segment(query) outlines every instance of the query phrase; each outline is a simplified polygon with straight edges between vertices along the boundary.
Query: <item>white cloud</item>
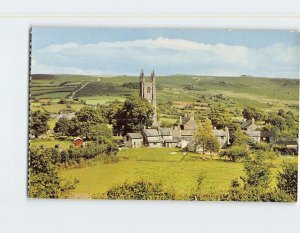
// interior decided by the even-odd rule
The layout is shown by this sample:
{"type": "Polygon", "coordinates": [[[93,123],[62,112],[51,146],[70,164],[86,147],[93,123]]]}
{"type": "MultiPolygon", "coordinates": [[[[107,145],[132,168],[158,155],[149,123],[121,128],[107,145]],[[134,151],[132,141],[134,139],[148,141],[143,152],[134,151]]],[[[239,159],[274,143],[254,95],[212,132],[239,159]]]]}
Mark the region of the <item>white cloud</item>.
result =
{"type": "Polygon", "coordinates": [[[158,74],[172,74],[179,73],[217,75],[228,74],[249,74],[255,76],[298,77],[299,47],[295,46],[294,47],[283,44],[276,44],[260,49],[255,49],[242,46],[219,44],[208,44],[192,41],[180,39],[172,39],[159,37],[155,39],[151,39],[127,41],[101,42],[94,44],[79,44],[72,42],[61,44],[52,45],[39,50],[33,50],[33,57],[36,64],[32,63],[32,73],[65,73],[106,74],[136,74],[142,68],[149,70],[153,68],[156,69],[158,74]]]}

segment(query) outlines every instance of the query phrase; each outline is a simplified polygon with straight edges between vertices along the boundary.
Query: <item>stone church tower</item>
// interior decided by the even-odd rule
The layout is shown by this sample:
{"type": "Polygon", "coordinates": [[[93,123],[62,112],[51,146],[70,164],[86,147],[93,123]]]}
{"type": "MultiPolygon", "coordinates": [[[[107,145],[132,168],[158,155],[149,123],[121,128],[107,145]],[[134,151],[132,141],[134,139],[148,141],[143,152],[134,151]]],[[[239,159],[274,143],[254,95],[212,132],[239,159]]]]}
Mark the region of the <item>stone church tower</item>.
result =
{"type": "Polygon", "coordinates": [[[158,126],[157,114],[156,105],[156,86],[155,75],[154,70],[152,71],[150,79],[150,82],[146,82],[145,79],[143,69],[140,74],[140,97],[147,99],[149,103],[151,103],[154,109],[153,122],[153,126],[158,126]]]}

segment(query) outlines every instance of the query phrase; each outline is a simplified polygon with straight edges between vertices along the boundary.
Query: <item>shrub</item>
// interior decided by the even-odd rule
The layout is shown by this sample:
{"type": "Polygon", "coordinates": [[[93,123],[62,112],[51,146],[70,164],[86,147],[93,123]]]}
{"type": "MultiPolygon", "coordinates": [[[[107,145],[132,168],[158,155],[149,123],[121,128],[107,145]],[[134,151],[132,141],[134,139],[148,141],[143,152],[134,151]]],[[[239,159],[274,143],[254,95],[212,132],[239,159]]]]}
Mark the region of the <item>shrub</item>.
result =
{"type": "Polygon", "coordinates": [[[284,163],[282,167],[282,171],[278,172],[277,179],[277,186],[279,190],[290,195],[292,195],[295,200],[297,199],[297,186],[298,176],[298,172],[297,163],[285,162],[284,163]]]}
{"type": "Polygon", "coordinates": [[[131,184],[126,182],[118,186],[114,187],[107,191],[106,195],[107,199],[117,199],[138,200],[174,200],[176,195],[172,192],[168,191],[163,188],[161,183],[154,183],[142,180],[141,181],[137,181],[132,183],[131,184]]]}
{"type": "Polygon", "coordinates": [[[232,161],[236,161],[242,159],[247,159],[249,157],[249,153],[246,147],[247,146],[233,146],[228,150],[227,155],[232,161]]]}

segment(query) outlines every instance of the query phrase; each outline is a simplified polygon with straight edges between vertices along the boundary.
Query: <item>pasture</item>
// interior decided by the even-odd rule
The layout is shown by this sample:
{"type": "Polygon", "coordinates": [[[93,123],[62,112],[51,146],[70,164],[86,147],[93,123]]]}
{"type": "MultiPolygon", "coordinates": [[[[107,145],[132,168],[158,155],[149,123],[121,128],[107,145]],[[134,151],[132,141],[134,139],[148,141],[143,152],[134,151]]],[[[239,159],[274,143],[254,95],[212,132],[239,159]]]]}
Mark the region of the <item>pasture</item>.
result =
{"type": "MultiPolygon", "coordinates": [[[[78,178],[80,181],[73,193],[75,195],[81,195],[85,196],[94,194],[103,193],[113,186],[120,184],[126,181],[130,182],[142,179],[159,182],[161,182],[166,188],[174,190],[178,194],[188,194],[197,189],[197,178],[201,173],[204,177],[203,186],[201,186],[203,192],[210,192],[208,191],[220,192],[228,190],[231,180],[239,177],[243,175],[243,164],[239,162],[231,162],[218,159],[215,155],[212,161],[209,156],[190,153],[184,156],[179,148],[160,148],[156,149],[142,148],[140,149],[127,149],[121,150],[118,154],[120,161],[117,163],[104,164],[102,160],[96,159],[92,161],[86,166],[81,168],[63,169],[60,173],[63,178],[70,179],[78,178]]],[[[284,160],[279,158],[274,162],[272,171],[274,178],[278,170],[278,166],[284,160]]]]}

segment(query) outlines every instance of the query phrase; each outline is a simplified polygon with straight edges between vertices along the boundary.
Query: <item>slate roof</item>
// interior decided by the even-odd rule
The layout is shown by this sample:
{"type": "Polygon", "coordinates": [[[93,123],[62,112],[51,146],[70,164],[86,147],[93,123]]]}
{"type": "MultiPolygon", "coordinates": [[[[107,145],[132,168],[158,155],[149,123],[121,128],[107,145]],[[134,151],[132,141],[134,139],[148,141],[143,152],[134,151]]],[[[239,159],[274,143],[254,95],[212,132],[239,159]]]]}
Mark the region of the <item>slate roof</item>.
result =
{"type": "Polygon", "coordinates": [[[252,120],[248,120],[244,122],[239,126],[243,129],[246,128],[252,124],[252,120]]]}
{"type": "Polygon", "coordinates": [[[261,137],[275,137],[276,136],[275,132],[271,131],[261,131],[261,137]]]}
{"type": "Polygon", "coordinates": [[[141,133],[127,133],[127,135],[133,139],[143,139],[143,137],[141,133]]]}
{"type": "Polygon", "coordinates": [[[171,128],[160,128],[159,130],[159,134],[163,136],[171,136],[171,128]]]}
{"type": "Polygon", "coordinates": [[[190,117],[182,117],[182,125],[185,125],[190,119],[190,117]]]}
{"type": "Polygon", "coordinates": [[[227,136],[227,132],[223,130],[219,130],[215,129],[214,128],[213,133],[216,137],[217,136],[221,137],[222,136],[226,137],[227,136]]]}
{"type": "Polygon", "coordinates": [[[261,132],[259,131],[245,131],[246,134],[251,137],[261,137],[261,132]]]}
{"type": "Polygon", "coordinates": [[[194,131],[195,130],[182,130],[181,132],[181,136],[192,136],[194,131]]]}
{"type": "Polygon", "coordinates": [[[158,137],[159,135],[158,130],[156,129],[143,129],[143,131],[147,137],[158,137]]]}

